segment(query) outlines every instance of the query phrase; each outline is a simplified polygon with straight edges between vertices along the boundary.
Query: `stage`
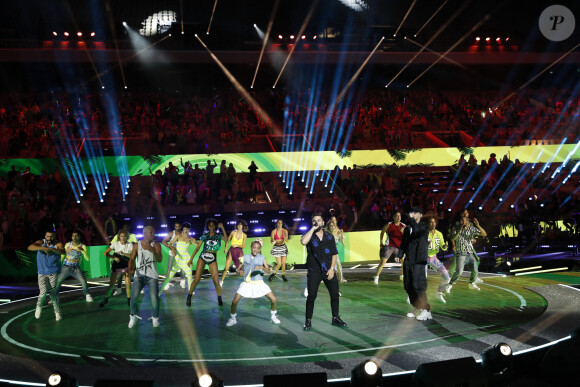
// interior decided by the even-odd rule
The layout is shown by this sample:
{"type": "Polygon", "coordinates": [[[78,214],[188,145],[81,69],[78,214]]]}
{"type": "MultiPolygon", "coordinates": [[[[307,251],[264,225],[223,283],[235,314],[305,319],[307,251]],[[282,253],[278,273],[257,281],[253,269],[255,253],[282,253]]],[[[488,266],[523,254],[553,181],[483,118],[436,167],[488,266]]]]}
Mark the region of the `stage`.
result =
{"type": "Polygon", "coordinates": [[[306,272],[302,270],[288,271],[289,283],[276,278],[270,285],[278,300],[279,326],[270,322],[270,305],[267,299],[243,299],[238,306],[237,325],[226,327],[231,303],[241,278],[228,275],[223,287],[224,306],[219,307],[212,281],[206,278],[198,285],[191,308],[185,306],[186,291],[177,283],[160,298],[160,328],[154,328],[148,319],[151,315],[148,290],[139,298],[141,319],[132,330],[127,327],[129,313],[125,294],[112,297],[104,308],[98,307],[106,287],[91,287],[96,302],[87,303],[79,290],[61,292],[62,321],[56,323],[51,305],[45,305],[40,319],[34,319],[35,296],[0,305],[2,379],[42,383],[53,370],[74,376],[81,385],[90,385],[101,379],[154,380],[160,385],[174,386],[190,384],[195,379],[195,369],[212,371],[228,385],[261,384],[263,375],[326,372],[329,380],[349,378],[351,370],[364,359],[379,359],[383,374],[413,371],[423,363],[472,356],[478,360],[483,349],[500,342],[507,342],[515,353],[537,347],[565,337],[578,326],[580,306],[580,273],[572,271],[521,276],[509,276],[481,273],[480,291],[469,289],[466,276],[455,285],[443,304],[434,297],[440,277],[430,270],[428,296],[434,319],[422,323],[405,315],[412,308],[407,303],[397,267],[385,268],[378,286],[372,282],[374,270],[364,266],[344,270],[348,283],[341,284],[340,313],[348,328],[332,327],[329,298],[326,288],[321,285],[315,307],[312,331],[302,331],[304,321],[306,272]]]}

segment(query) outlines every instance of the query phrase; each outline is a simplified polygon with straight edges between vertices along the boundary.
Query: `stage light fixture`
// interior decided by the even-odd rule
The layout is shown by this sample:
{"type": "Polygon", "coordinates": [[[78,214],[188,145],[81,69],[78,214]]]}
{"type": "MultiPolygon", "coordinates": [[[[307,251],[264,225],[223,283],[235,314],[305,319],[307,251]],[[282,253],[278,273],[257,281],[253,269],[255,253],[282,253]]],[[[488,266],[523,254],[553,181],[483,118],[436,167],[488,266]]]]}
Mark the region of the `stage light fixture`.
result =
{"type": "Polygon", "coordinates": [[[252,25],[255,27],[257,27],[257,24],[255,23],[252,25]]]}
{"type": "Polygon", "coordinates": [[[223,381],[220,380],[217,376],[212,373],[202,374],[196,381],[195,380],[192,384],[193,387],[213,387],[224,386],[223,381]]]}
{"type": "Polygon", "coordinates": [[[480,206],[477,208],[481,211],[484,209],[482,208],[484,207],[480,206]]]}
{"type": "Polygon", "coordinates": [[[91,32],[90,36],[93,37],[97,36],[96,35],[96,33],[95,32],[91,32]]]}
{"type": "Polygon", "coordinates": [[[313,38],[313,40],[316,40],[317,39],[317,35],[314,35],[313,38]]]}
{"type": "Polygon", "coordinates": [[[511,209],[515,208],[514,204],[513,204],[509,206],[511,207],[509,208],[513,208],[511,209]]]}
{"type": "Polygon", "coordinates": [[[374,360],[368,360],[361,363],[357,366],[351,371],[351,385],[356,386],[376,386],[380,385],[382,376],[382,370],[374,360]]]}
{"type": "Polygon", "coordinates": [[[479,36],[475,38],[475,39],[478,43],[481,39],[479,36]]]}
{"type": "Polygon", "coordinates": [[[55,36],[58,36],[58,33],[55,31],[54,31],[51,33],[55,36]]]}
{"type": "Polygon", "coordinates": [[[508,372],[513,362],[511,347],[507,344],[502,342],[490,347],[483,351],[481,355],[482,359],[482,367],[487,374],[497,375],[498,374],[504,374],[508,372]]]}
{"type": "Polygon", "coordinates": [[[439,205],[443,205],[443,201],[441,201],[440,200],[439,205]]]}
{"type": "Polygon", "coordinates": [[[60,372],[54,372],[48,377],[46,386],[56,386],[65,387],[74,386],[78,386],[78,382],[73,378],[67,375],[60,372]]]}
{"type": "Polygon", "coordinates": [[[305,35],[302,35],[301,39],[304,39],[302,40],[306,39],[306,36],[305,35]]]}
{"type": "Polygon", "coordinates": [[[499,202],[502,202],[503,200],[503,199],[501,196],[499,199],[499,202]]]}
{"type": "Polygon", "coordinates": [[[501,40],[498,36],[496,39],[497,42],[500,42],[501,40]]]}
{"type": "Polygon", "coordinates": [[[69,33],[65,31],[64,34],[65,37],[68,37],[69,35],[69,33]]]}
{"type": "Polygon", "coordinates": [[[296,37],[294,35],[290,35],[290,39],[292,40],[296,37]]]}
{"type": "Polygon", "coordinates": [[[77,32],[77,36],[80,37],[82,37],[83,33],[82,35],[82,32],[77,32]]]}
{"type": "Polygon", "coordinates": [[[278,35],[278,39],[281,40],[283,39],[283,36],[282,35],[278,35]]]}
{"type": "Polygon", "coordinates": [[[486,37],[485,41],[486,39],[486,42],[488,42],[490,41],[490,37],[486,37]]]}
{"type": "Polygon", "coordinates": [[[505,40],[506,42],[509,41],[510,38],[508,36],[505,40]]]}
{"type": "Polygon", "coordinates": [[[129,25],[124,21],[123,20],[122,24],[125,28],[126,27],[129,25]]]}

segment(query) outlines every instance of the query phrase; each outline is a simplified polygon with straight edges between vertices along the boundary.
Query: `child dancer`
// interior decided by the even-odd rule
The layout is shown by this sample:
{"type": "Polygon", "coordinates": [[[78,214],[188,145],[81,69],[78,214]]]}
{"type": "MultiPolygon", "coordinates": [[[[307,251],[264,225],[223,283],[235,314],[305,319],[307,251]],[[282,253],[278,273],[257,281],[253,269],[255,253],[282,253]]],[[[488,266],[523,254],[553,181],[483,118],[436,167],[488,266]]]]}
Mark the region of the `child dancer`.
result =
{"type": "Polygon", "coordinates": [[[280,320],[277,317],[277,302],[276,298],[268,285],[263,282],[263,270],[270,272],[265,256],[261,254],[261,239],[256,239],[251,246],[251,254],[247,254],[243,256],[243,268],[240,273],[246,279],[240,285],[234,298],[231,307],[231,316],[225,326],[234,326],[237,322],[236,315],[237,305],[242,297],[253,298],[259,298],[263,296],[267,297],[271,302],[271,316],[270,320],[275,324],[280,324],[280,320]]]}

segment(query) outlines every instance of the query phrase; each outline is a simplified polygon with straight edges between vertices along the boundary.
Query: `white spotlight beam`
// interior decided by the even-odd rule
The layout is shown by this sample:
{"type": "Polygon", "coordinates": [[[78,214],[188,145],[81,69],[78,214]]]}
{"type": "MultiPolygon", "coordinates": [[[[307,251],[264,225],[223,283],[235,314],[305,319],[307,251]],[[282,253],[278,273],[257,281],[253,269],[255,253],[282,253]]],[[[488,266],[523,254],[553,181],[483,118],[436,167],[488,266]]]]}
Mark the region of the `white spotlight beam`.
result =
{"type": "MultiPolygon", "coordinates": [[[[425,45],[425,48],[431,44],[438,36],[465,8],[470,1],[465,1],[462,5],[435,33],[428,41],[425,45]]],[[[401,70],[387,83],[386,88],[409,66],[424,50],[422,47],[401,70]]]]}
{"type": "Polygon", "coordinates": [[[440,53],[428,48],[413,40],[411,38],[405,37],[406,40],[418,46],[419,47],[424,49],[438,56],[442,59],[444,59],[450,63],[451,63],[463,69],[467,69],[468,68],[464,65],[450,58],[446,57],[441,54],[440,53]]]}
{"type": "MultiPolygon", "coordinates": [[[[347,91],[350,87],[353,84],[369,61],[370,59],[379,47],[385,38],[384,35],[372,51],[367,57],[355,73],[351,78],[347,84],[339,94],[336,99],[334,103],[335,106],[342,98],[343,98],[347,91]]],[[[334,109],[330,108],[327,114],[331,114],[329,113],[334,109]]]]}
{"type": "Polygon", "coordinates": [[[276,0],[273,7],[269,22],[268,24],[266,33],[264,37],[262,47],[259,58],[256,68],[254,76],[251,84],[251,88],[253,88],[257,75],[261,62],[269,37],[273,23],[274,17],[277,11],[278,5],[279,7],[279,1],[281,0],[276,0]]]}
{"type": "Polygon", "coordinates": [[[218,0],[215,0],[212,12],[208,26],[208,28],[206,34],[209,34],[215,11],[217,6],[218,0]]]}
{"type": "Polygon", "coordinates": [[[400,29],[404,23],[409,14],[413,8],[417,0],[414,0],[413,2],[407,11],[404,17],[398,27],[396,31],[395,32],[394,36],[396,37],[400,29]]]}
{"type": "Polygon", "coordinates": [[[458,40],[440,57],[411,82],[408,84],[408,88],[414,83],[428,71],[434,66],[444,57],[446,57],[449,53],[469,36],[483,24],[489,20],[491,16],[499,7],[498,5],[493,11],[489,13],[485,16],[483,18],[458,40]]]}
{"type": "Polygon", "coordinates": [[[265,123],[273,128],[275,132],[280,133],[281,131],[278,125],[277,126],[267,113],[259,104],[244,88],[240,83],[229,71],[211,50],[207,46],[196,33],[195,35],[196,39],[199,41],[220,68],[236,89],[248,102],[258,113],[265,123]]]}
{"type": "Polygon", "coordinates": [[[444,2],[427,21],[414,35],[416,37],[427,25],[436,15],[445,5],[448,1],[449,0],[445,0],[444,2]]]}
{"type": "Polygon", "coordinates": [[[312,15],[314,10],[319,2],[319,0],[313,1],[313,3],[302,25],[298,34],[297,35],[293,45],[290,51],[274,84],[272,88],[275,88],[287,64],[303,34],[304,31],[312,15]]]}

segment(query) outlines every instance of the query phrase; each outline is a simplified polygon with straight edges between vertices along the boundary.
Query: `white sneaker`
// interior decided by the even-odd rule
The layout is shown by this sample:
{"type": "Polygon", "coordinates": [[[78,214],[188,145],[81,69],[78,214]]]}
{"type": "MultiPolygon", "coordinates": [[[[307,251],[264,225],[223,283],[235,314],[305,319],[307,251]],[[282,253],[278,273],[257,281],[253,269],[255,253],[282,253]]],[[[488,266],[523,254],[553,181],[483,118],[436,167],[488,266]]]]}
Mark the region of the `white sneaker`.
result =
{"type": "Polygon", "coordinates": [[[55,318],[57,322],[62,320],[62,318],[60,314],[61,313],[55,312],[55,318]]]}
{"type": "Polygon", "coordinates": [[[159,318],[157,317],[151,317],[148,319],[152,321],[152,324],[155,329],[156,328],[160,326],[159,322],[159,318]]]}
{"type": "Polygon", "coordinates": [[[165,291],[169,290],[170,289],[172,285],[169,283],[165,285],[164,290],[165,291]]]}
{"type": "Polygon", "coordinates": [[[409,296],[408,295],[406,300],[407,304],[411,304],[409,296]]]}
{"type": "Polygon", "coordinates": [[[448,284],[444,290],[447,294],[449,294],[451,290],[453,285],[449,284],[449,286],[448,284]]]}
{"type": "Polygon", "coordinates": [[[373,279],[374,284],[378,284],[379,282],[379,276],[374,276],[374,281],[373,279]]]}
{"type": "Polygon", "coordinates": [[[470,288],[468,289],[477,290],[482,290],[474,283],[470,283],[468,287],[470,288]]]}
{"type": "Polygon", "coordinates": [[[433,318],[432,317],[431,312],[426,310],[421,310],[421,313],[418,315],[416,317],[417,320],[422,321],[428,320],[433,318]]]}
{"type": "Polygon", "coordinates": [[[117,288],[112,295],[114,296],[121,295],[122,293],[121,289],[117,288]]]}
{"type": "Polygon", "coordinates": [[[226,326],[230,327],[231,326],[235,325],[237,322],[236,317],[232,316],[231,316],[226,324],[226,326]]]}
{"type": "Polygon", "coordinates": [[[37,305],[36,307],[35,314],[35,318],[38,319],[40,318],[42,311],[42,307],[37,305]]]}
{"type": "Polygon", "coordinates": [[[347,283],[347,281],[344,277],[342,280],[343,283],[347,283]]]}
{"type": "Polygon", "coordinates": [[[143,288],[140,293],[142,295],[146,294],[145,293],[144,288],[143,288]]]}
{"type": "Polygon", "coordinates": [[[223,286],[223,280],[220,280],[219,283],[220,286],[223,286]]]}
{"type": "Polygon", "coordinates": [[[304,297],[308,297],[308,290],[309,289],[305,288],[304,293],[304,297]]]}
{"type": "Polygon", "coordinates": [[[401,274],[399,277],[400,281],[403,281],[404,280],[404,276],[401,274]]]}
{"type": "Polygon", "coordinates": [[[180,286],[181,288],[185,288],[186,286],[186,280],[181,280],[180,282],[180,286]]]}
{"type": "Polygon", "coordinates": [[[474,282],[475,283],[484,283],[484,282],[481,278],[477,277],[474,282]]]}
{"type": "Polygon", "coordinates": [[[271,322],[273,322],[275,324],[279,324],[281,323],[279,319],[278,319],[276,314],[272,314],[271,317],[271,322]]]}
{"type": "Polygon", "coordinates": [[[443,303],[446,303],[446,301],[444,297],[443,292],[437,292],[436,294],[436,298],[443,303]]]}
{"type": "Polygon", "coordinates": [[[86,298],[86,302],[92,302],[94,301],[91,295],[89,294],[88,294],[84,297],[86,298]]]}
{"type": "Polygon", "coordinates": [[[137,315],[132,315],[131,313],[130,318],[130,320],[128,326],[129,328],[133,328],[137,321],[137,319],[141,319],[142,318],[137,315]]]}
{"type": "Polygon", "coordinates": [[[416,317],[420,312],[420,310],[415,308],[410,312],[406,314],[408,315],[405,315],[410,318],[416,318],[416,317]]]}

